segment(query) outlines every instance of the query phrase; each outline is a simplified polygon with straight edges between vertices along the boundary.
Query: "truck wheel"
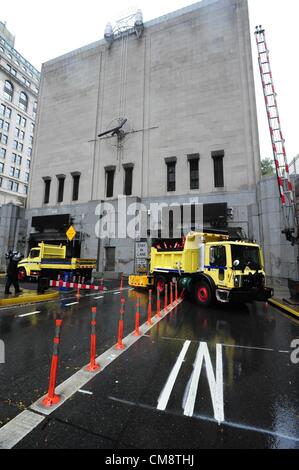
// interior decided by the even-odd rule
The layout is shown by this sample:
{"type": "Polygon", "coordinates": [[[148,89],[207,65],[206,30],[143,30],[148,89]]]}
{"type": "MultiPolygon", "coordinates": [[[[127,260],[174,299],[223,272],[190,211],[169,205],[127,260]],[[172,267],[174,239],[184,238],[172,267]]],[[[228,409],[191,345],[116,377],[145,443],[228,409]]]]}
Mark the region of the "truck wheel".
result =
{"type": "Polygon", "coordinates": [[[25,282],[26,278],[27,278],[26,271],[24,268],[20,268],[18,271],[18,280],[21,282],[25,282]]]}
{"type": "Polygon", "coordinates": [[[164,294],[165,292],[166,280],[164,276],[157,276],[155,280],[155,286],[158,291],[159,289],[160,294],[164,294]]]}
{"type": "Polygon", "coordinates": [[[212,304],[213,300],[213,295],[212,290],[210,286],[207,282],[202,281],[198,281],[195,285],[194,293],[197,304],[203,307],[208,307],[212,304]]]}

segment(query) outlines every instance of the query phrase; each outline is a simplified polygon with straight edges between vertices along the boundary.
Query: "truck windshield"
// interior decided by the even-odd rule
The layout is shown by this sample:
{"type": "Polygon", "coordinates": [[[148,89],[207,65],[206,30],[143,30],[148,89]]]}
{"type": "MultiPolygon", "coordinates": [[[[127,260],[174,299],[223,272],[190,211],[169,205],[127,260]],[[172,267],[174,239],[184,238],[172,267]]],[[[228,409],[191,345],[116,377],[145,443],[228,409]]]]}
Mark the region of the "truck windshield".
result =
{"type": "Polygon", "coordinates": [[[35,258],[39,257],[39,253],[40,253],[38,249],[36,250],[31,250],[30,254],[30,258],[35,258]]]}
{"type": "Polygon", "coordinates": [[[243,270],[247,267],[253,270],[262,270],[261,264],[260,255],[259,249],[257,247],[237,245],[231,245],[232,257],[232,261],[233,263],[238,260],[240,264],[237,269],[243,270]]]}

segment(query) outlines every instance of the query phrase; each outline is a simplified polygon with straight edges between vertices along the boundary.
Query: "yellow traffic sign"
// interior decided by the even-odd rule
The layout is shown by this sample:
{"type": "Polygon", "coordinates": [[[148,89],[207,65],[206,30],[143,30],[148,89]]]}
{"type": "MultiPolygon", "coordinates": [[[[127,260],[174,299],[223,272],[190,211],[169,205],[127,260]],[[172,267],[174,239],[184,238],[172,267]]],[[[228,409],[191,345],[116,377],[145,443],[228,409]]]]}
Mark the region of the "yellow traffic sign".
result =
{"type": "Polygon", "coordinates": [[[69,241],[72,241],[75,237],[77,232],[76,231],[73,226],[70,226],[66,233],[66,235],[69,241]]]}

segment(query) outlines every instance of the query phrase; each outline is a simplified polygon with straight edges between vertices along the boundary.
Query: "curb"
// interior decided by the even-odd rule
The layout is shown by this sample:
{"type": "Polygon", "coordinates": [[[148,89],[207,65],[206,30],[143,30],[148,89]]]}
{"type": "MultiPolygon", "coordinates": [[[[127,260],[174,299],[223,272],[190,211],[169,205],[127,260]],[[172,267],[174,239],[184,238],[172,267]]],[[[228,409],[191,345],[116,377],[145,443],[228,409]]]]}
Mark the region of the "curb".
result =
{"type": "Polygon", "coordinates": [[[44,294],[37,294],[27,290],[26,292],[25,290],[23,296],[10,298],[0,299],[0,307],[9,306],[15,305],[15,306],[28,304],[33,303],[37,303],[55,299],[60,297],[59,296],[59,292],[55,292],[44,294]]]}
{"type": "Polygon", "coordinates": [[[282,310],[286,313],[296,317],[299,318],[299,311],[298,311],[287,305],[281,301],[275,298],[273,298],[268,300],[268,303],[282,310]]]}

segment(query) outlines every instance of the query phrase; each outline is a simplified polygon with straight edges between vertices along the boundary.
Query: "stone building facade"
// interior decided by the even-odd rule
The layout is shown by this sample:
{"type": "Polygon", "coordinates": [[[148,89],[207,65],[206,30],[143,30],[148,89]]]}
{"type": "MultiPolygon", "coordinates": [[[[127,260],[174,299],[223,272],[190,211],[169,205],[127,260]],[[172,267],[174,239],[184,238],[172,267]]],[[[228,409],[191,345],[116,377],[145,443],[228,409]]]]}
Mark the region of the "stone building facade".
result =
{"type": "Polygon", "coordinates": [[[133,27],[116,35],[111,43],[104,39],[45,63],[42,68],[41,84],[31,185],[26,216],[28,223],[27,239],[30,247],[42,240],[50,242],[66,242],[65,230],[72,223],[77,231],[76,239],[68,248],[74,255],[98,258],[98,270],[131,273],[136,266],[136,241],[113,236],[101,241],[96,237],[97,207],[101,201],[109,201],[117,210],[117,196],[127,195],[129,202],[142,202],[149,209],[152,202],[191,204],[205,204],[207,224],[215,227],[243,229],[249,238],[263,241],[256,191],[260,181],[260,159],[249,22],[247,0],[204,0],[195,4],[144,24],[143,34],[136,35],[133,27]],[[108,135],[98,138],[99,134],[123,124],[120,135],[108,135]]]}

